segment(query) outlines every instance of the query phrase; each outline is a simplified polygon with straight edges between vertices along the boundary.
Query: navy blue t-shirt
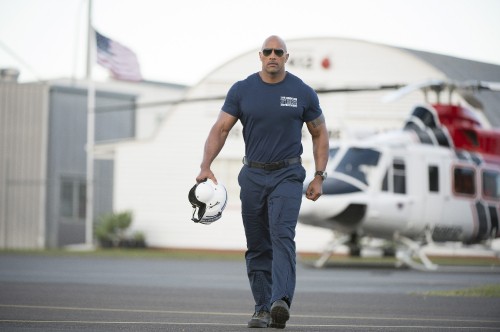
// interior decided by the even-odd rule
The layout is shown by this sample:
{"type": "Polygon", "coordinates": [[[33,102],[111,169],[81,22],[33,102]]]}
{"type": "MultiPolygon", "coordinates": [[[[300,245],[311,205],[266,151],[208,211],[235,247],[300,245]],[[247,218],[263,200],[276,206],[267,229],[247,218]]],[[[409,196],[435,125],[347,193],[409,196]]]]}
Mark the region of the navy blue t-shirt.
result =
{"type": "Polygon", "coordinates": [[[221,111],[223,111],[238,118],[243,126],[243,135],[245,143],[245,154],[250,161],[265,162],[272,162],[300,156],[303,151],[301,140],[302,136],[301,132],[304,122],[312,121],[322,114],[317,95],[313,89],[296,76],[287,72],[284,80],[275,84],[265,83],[257,72],[243,80],[236,82],[229,90],[221,111]]]}

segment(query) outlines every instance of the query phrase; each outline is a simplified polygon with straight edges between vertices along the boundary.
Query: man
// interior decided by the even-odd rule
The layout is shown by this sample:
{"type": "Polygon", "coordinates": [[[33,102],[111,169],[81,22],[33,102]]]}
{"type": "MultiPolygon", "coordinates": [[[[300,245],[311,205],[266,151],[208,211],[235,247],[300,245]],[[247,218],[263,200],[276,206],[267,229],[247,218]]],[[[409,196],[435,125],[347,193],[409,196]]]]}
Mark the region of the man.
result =
{"type": "Polygon", "coordinates": [[[303,151],[301,140],[301,130],[305,122],[312,137],[314,162],[317,171],[306,191],[306,198],[315,201],[320,197],[328,158],[329,145],[327,129],[317,95],[312,88],[284,69],[289,56],[285,43],[279,36],[270,36],[265,41],[259,54],[262,65],[262,70],[234,84],[229,91],[221,111],[206,140],[200,173],[195,179],[199,183],[208,178],[217,181],[210,167],[224,145],[229,132],[238,120],[242,122],[245,145],[244,165],[238,177],[242,207],[242,216],[247,243],[246,261],[248,277],[255,302],[255,311],[247,327],[267,327],[284,328],[290,315],[289,311],[295,289],[296,269],[295,230],[302,197],[302,191],[305,174],[300,157],[303,151]]]}

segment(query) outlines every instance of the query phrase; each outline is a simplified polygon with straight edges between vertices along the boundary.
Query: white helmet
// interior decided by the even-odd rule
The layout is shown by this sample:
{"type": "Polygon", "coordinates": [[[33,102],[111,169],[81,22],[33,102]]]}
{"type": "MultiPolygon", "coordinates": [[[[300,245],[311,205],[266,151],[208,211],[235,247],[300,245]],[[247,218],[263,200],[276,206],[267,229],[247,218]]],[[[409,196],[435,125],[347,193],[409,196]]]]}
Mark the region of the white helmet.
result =
{"type": "Polygon", "coordinates": [[[193,215],[191,220],[197,223],[208,224],[220,219],[227,202],[227,192],[225,188],[222,184],[215,184],[212,180],[208,179],[205,181],[194,185],[189,192],[188,198],[194,210],[193,215]],[[196,212],[198,216],[195,216],[196,212]]]}

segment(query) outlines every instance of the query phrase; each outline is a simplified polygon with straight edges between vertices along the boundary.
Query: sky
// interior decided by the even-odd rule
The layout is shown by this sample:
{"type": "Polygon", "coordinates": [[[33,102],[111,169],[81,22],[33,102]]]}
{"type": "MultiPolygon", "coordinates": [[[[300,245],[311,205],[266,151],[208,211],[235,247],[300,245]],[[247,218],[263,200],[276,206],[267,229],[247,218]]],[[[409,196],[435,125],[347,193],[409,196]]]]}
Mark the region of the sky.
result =
{"type": "MultiPolygon", "coordinates": [[[[102,34],[129,47],[137,54],[144,80],[194,85],[215,69],[241,54],[259,48],[266,37],[277,34],[286,40],[313,37],[332,37],[349,38],[437,53],[500,65],[500,0],[242,0],[92,0],[92,26],[102,34]]],[[[21,82],[62,78],[85,78],[88,0],[0,0],[0,68],[18,68],[21,82]]],[[[96,64],[92,68],[95,80],[108,80],[108,72],[96,64]]]]}

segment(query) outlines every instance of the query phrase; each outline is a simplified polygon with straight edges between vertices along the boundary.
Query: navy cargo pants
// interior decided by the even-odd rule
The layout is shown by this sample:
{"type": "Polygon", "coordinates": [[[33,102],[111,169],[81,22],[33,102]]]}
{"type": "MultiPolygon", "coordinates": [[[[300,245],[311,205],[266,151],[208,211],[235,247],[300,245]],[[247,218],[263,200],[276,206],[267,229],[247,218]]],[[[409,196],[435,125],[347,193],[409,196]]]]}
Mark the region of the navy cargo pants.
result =
{"type": "Polygon", "coordinates": [[[255,303],[255,311],[265,310],[270,311],[271,304],[278,299],[286,298],[291,303],[295,291],[296,275],[296,263],[295,230],[302,197],[305,168],[299,163],[276,170],[271,171],[243,166],[238,177],[239,184],[241,188],[240,195],[242,206],[242,216],[247,243],[247,250],[245,256],[248,276],[255,303]]]}

